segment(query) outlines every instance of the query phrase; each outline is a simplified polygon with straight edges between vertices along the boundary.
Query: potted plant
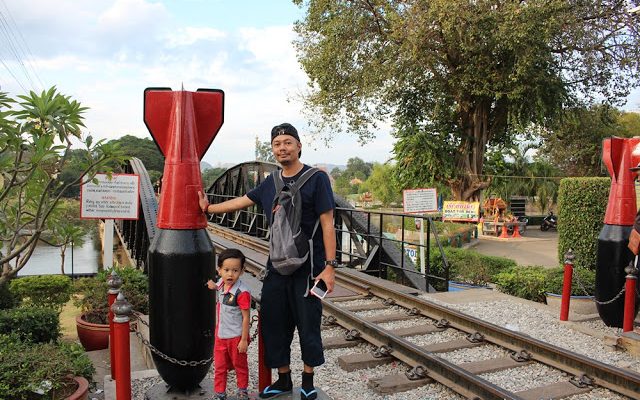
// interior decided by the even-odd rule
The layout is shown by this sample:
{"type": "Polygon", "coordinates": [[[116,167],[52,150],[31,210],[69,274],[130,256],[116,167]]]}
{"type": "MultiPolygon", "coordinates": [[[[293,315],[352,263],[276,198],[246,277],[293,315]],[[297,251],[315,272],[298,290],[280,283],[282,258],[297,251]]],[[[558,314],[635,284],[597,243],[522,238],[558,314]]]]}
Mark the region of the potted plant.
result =
{"type": "Polygon", "coordinates": [[[52,341],[44,343],[31,342],[14,334],[0,335],[0,383],[0,398],[23,399],[40,399],[57,400],[68,399],[75,400],[88,398],[89,381],[95,371],[93,365],[81,346],[74,343],[52,341]]]}
{"type": "MultiPolygon", "coordinates": [[[[596,305],[594,300],[595,286],[595,271],[584,268],[574,268],[573,271],[571,289],[570,310],[579,314],[593,314],[597,313],[596,305]]],[[[548,270],[545,285],[545,291],[546,303],[551,306],[559,309],[560,307],[564,281],[564,267],[553,268],[548,270]]]]}
{"type": "Polygon", "coordinates": [[[142,271],[132,267],[121,267],[102,271],[92,278],[83,278],[76,281],[74,287],[74,304],[81,309],[81,314],[75,318],[79,339],[87,351],[104,349],[108,347],[108,336],[109,332],[108,317],[108,289],[107,280],[111,273],[115,269],[123,282],[121,289],[127,300],[132,306],[134,310],[144,314],[148,314],[148,280],[142,271]]]}

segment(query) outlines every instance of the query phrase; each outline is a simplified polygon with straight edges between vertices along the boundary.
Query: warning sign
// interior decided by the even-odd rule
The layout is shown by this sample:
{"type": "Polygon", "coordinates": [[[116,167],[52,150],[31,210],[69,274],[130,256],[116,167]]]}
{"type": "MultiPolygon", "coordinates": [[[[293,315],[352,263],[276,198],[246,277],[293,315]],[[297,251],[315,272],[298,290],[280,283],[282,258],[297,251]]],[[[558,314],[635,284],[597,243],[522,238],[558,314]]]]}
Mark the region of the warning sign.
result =
{"type": "Polygon", "coordinates": [[[96,174],[97,183],[91,182],[82,185],[81,190],[81,210],[80,217],[84,219],[138,219],[139,199],[139,176],[134,174],[113,174],[110,180],[106,174],[96,174]]]}

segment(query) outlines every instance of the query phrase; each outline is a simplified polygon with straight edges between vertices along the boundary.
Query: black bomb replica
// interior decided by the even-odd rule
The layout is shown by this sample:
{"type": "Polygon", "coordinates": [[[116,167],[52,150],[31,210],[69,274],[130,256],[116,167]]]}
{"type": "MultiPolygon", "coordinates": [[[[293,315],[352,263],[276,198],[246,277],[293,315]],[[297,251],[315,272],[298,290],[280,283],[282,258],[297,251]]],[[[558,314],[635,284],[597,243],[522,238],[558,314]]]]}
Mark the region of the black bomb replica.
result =
{"type": "Polygon", "coordinates": [[[150,343],[166,357],[153,354],[155,364],[160,375],[173,391],[190,392],[197,388],[210,367],[214,340],[215,318],[215,298],[206,286],[206,282],[214,277],[215,256],[213,247],[206,231],[207,221],[198,204],[198,191],[202,191],[200,162],[224,122],[224,92],[216,89],[199,89],[195,92],[182,91],[172,91],[168,88],[147,88],[144,93],[144,121],[156,144],[165,157],[165,162],[157,221],[158,231],[149,247],[148,258],[150,309],[149,313],[150,343]]]}

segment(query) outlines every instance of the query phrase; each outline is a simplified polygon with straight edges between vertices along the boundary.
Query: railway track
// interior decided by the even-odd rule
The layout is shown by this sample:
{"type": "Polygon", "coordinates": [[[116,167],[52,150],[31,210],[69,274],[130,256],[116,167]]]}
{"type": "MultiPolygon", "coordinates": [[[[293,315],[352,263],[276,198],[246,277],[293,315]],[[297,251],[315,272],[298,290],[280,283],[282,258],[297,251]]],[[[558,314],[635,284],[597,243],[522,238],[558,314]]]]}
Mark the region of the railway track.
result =
{"type": "MultiPolygon", "coordinates": [[[[338,364],[346,370],[369,367],[398,360],[407,365],[408,372],[369,381],[370,388],[380,393],[394,393],[434,382],[442,384],[467,398],[492,399],[557,399],[588,392],[599,386],[631,398],[640,398],[640,374],[596,361],[587,357],[442,306],[400,289],[398,285],[390,284],[354,270],[337,269],[336,284],[350,294],[339,297],[326,298],[323,302],[323,325],[344,327],[344,336],[331,337],[322,341],[326,349],[356,346],[360,343],[369,343],[375,349],[369,353],[356,353],[339,357],[338,364]],[[534,363],[541,363],[565,373],[569,378],[563,381],[527,390],[510,391],[493,384],[480,375],[522,367],[534,363]],[[447,361],[443,354],[480,346],[494,346],[505,356],[459,364],[447,361]],[[412,338],[439,334],[445,331],[454,331],[456,338],[425,345],[417,344],[412,338]],[[391,322],[413,320],[411,327],[396,328],[388,326],[391,322]]],[[[212,233],[264,254],[268,253],[268,245],[263,241],[223,228],[209,226],[212,233]]],[[[259,277],[262,270],[261,264],[249,261],[248,271],[259,277]]]]}

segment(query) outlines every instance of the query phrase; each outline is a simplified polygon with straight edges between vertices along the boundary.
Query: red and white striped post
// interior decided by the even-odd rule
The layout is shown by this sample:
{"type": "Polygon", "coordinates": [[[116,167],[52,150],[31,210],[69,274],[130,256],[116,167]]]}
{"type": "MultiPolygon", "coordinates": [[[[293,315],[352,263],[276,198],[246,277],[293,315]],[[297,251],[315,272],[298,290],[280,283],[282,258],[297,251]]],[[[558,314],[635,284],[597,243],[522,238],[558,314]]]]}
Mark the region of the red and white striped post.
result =
{"type": "Polygon", "coordinates": [[[109,337],[110,360],[111,376],[115,380],[115,348],[113,344],[114,342],[114,324],[113,322],[114,314],[111,308],[119,293],[123,282],[115,270],[114,269],[107,280],[107,284],[109,288],[108,293],[108,304],[109,308],[108,313],[109,330],[110,328],[109,337]]]}
{"type": "Polygon", "coordinates": [[[565,255],[563,286],[561,301],[560,314],[560,321],[567,321],[569,312],[571,292],[572,285],[573,265],[573,260],[575,259],[575,255],[573,254],[572,249],[569,249],[565,255]]]}
{"type": "Polygon", "coordinates": [[[132,312],[132,308],[131,304],[127,302],[123,294],[119,293],[116,300],[111,308],[115,316],[113,321],[114,325],[115,338],[114,342],[116,371],[115,379],[116,383],[116,400],[131,400],[131,377],[130,354],[130,320],[129,316],[132,312]]]}
{"type": "Polygon", "coordinates": [[[271,384],[272,377],[272,373],[270,368],[265,365],[264,356],[265,351],[265,347],[262,335],[261,324],[261,317],[258,311],[258,361],[259,365],[258,366],[259,392],[262,392],[265,388],[271,384]]]}
{"type": "Polygon", "coordinates": [[[632,261],[625,269],[626,274],[624,311],[623,322],[623,332],[633,331],[634,327],[635,311],[635,303],[636,293],[637,277],[638,271],[635,265],[635,261],[632,261]]]}

